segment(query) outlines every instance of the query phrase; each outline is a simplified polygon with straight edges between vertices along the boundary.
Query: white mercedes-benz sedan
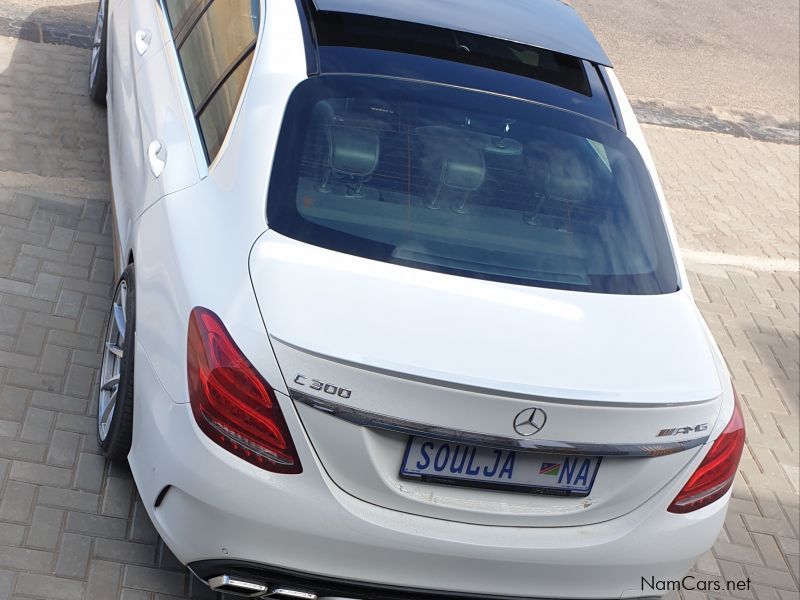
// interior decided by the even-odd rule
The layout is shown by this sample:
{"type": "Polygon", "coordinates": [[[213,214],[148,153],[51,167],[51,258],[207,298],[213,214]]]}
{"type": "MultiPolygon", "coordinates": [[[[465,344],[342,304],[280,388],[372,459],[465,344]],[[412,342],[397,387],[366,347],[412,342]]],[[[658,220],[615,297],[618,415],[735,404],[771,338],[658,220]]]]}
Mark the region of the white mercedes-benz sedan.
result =
{"type": "Polygon", "coordinates": [[[634,598],[660,595],[658,582],[680,578],[713,543],[723,523],[746,432],[724,362],[694,303],[666,206],[642,132],[604,52],[574,10],[555,0],[100,0],[89,93],[107,107],[118,279],[109,316],[98,394],[98,441],[110,460],[128,461],[141,497],[161,537],[193,574],[197,597],[226,593],[281,598],[413,599],[634,598]]]}

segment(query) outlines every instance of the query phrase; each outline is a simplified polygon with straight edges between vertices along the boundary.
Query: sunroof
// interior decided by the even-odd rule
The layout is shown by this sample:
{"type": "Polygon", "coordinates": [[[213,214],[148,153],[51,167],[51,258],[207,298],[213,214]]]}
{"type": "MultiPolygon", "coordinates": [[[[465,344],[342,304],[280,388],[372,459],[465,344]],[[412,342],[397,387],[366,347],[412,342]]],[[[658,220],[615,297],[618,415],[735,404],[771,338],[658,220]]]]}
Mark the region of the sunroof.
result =
{"type": "Polygon", "coordinates": [[[489,37],[509,40],[579,58],[602,65],[611,66],[609,59],[592,33],[576,11],[561,0],[341,0],[313,0],[315,7],[321,11],[357,14],[409,22],[473,33],[489,37]]]}
{"type": "Polygon", "coordinates": [[[533,79],[561,87],[591,97],[591,87],[582,60],[572,56],[507,40],[404,21],[355,14],[321,11],[314,16],[318,41],[321,46],[339,46],[365,48],[419,55],[487,68],[533,79]]]}

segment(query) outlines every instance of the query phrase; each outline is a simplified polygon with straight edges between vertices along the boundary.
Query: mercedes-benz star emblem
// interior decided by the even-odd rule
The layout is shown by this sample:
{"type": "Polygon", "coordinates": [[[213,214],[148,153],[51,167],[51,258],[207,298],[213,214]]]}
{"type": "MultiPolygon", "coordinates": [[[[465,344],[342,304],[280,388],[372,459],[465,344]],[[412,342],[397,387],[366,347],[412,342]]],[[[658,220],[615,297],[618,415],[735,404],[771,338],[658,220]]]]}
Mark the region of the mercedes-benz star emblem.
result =
{"type": "Polygon", "coordinates": [[[526,436],[531,436],[539,432],[545,425],[547,418],[545,411],[539,408],[533,407],[521,411],[514,419],[514,429],[519,435],[526,436]]]}

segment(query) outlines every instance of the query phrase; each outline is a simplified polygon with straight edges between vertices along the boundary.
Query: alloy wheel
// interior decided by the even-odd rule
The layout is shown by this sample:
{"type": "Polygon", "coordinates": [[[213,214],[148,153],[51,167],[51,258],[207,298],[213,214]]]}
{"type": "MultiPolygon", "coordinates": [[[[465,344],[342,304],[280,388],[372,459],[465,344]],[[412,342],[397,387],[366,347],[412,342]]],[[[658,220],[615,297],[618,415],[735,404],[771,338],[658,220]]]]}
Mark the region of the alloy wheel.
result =
{"type": "Polygon", "coordinates": [[[90,76],[90,87],[93,87],[97,77],[100,61],[100,54],[103,49],[102,47],[103,33],[105,18],[105,0],[100,0],[98,6],[95,29],[91,51],[90,76]]]}
{"type": "Polygon", "coordinates": [[[128,293],[127,283],[123,279],[117,288],[112,306],[112,311],[108,322],[103,351],[103,359],[101,367],[100,380],[101,384],[98,400],[98,423],[100,440],[104,441],[109,433],[119,392],[120,375],[124,350],[124,343],[126,332],[127,301],[128,293]]]}

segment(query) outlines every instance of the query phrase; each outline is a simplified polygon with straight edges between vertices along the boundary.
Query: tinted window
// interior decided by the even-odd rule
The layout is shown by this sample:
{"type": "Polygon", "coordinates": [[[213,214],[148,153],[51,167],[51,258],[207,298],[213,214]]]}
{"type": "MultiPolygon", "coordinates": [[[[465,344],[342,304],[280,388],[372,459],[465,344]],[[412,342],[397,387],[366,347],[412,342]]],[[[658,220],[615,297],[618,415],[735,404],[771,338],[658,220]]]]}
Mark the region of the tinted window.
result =
{"type": "Polygon", "coordinates": [[[180,49],[180,55],[184,65],[184,70],[188,88],[196,107],[209,95],[217,83],[230,67],[235,64],[254,42],[257,31],[257,21],[253,17],[251,0],[215,0],[191,31],[180,49]]]}
{"type": "Polygon", "coordinates": [[[170,22],[174,33],[187,17],[192,10],[201,3],[201,0],[165,0],[165,2],[170,22]]]}
{"type": "Polygon", "coordinates": [[[201,114],[199,120],[207,148],[208,155],[212,157],[216,155],[223,141],[245,83],[252,56],[248,55],[239,65],[215,94],[201,114]]]}
{"type": "Polygon", "coordinates": [[[372,259],[465,276],[529,285],[607,293],[650,294],[674,292],[679,284],[657,198],[647,171],[633,144],[616,129],[576,114],[532,103],[445,86],[373,77],[326,75],[302,82],[292,95],[281,132],[269,190],[268,211],[270,226],[280,233],[311,244],[372,259]]]}
{"type": "Polygon", "coordinates": [[[321,46],[343,46],[375,49],[436,58],[482,67],[543,81],[587,96],[591,96],[591,88],[581,60],[564,54],[500,39],[414,23],[353,14],[330,12],[320,12],[315,19],[316,32],[321,46]]]}
{"type": "Polygon", "coordinates": [[[249,70],[256,41],[259,21],[259,0],[214,0],[185,37],[178,50],[188,90],[205,144],[209,160],[213,160],[220,147],[229,127],[249,70]]]}

